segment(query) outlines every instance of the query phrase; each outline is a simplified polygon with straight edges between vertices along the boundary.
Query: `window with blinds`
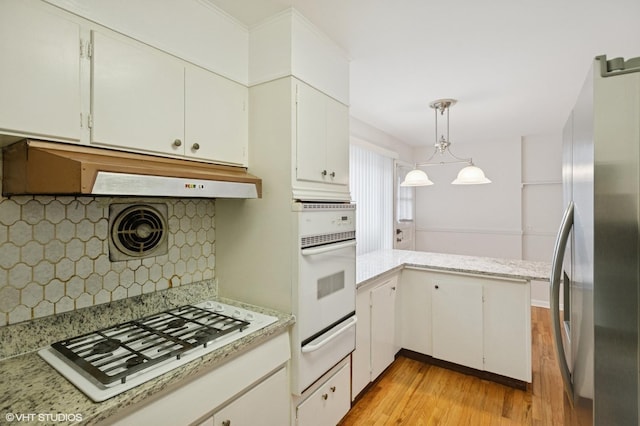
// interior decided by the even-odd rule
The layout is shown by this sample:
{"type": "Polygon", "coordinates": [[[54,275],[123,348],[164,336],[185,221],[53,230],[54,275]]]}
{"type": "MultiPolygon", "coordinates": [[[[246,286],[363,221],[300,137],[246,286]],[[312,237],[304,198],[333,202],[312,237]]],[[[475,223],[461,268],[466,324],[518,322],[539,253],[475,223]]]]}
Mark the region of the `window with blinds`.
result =
{"type": "Polygon", "coordinates": [[[357,254],[362,254],[381,249],[391,249],[393,242],[393,215],[394,201],[393,192],[394,170],[393,159],[356,145],[350,145],[350,189],[353,200],[356,204],[356,224],[357,254]]]}
{"type": "Polygon", "coordinates": [[[413,222],[414,218],[414,188],[410,187],[404,187],[400,185],[407,173],[409,173],[414,168],[401,164],[396,164],[396,219],[399,223],[406,222],[413,222]]]}

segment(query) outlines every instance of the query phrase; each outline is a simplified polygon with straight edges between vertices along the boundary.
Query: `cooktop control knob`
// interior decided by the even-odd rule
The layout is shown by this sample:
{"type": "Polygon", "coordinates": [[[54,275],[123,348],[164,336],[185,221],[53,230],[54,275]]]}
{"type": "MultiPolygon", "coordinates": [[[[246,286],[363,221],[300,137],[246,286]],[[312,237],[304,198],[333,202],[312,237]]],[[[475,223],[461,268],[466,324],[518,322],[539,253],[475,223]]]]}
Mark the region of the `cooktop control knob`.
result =
{"type": "Polygon", "coordinates": [[[225,307],[221,304],[217,304],[215,307],[215,312],[219,312],[219,313],[224,311],[225,309],[225,307]]]}
{"type": "Polygon", "coordinates": [[[213,309],[214,307],[214,303],[211,301],[207,301],[206,303],[205,301],[204,308],[207,309],[213,309]]]}
{"type": "Polygon", "coordinates": [[[236,309],[233,313],[232,316],[237,319],[239,319],[242,315],[240,310],[236,309]]]}
{"type": "Polygon", "coordinates": [[[255,316],[254,313],[250,312],[245,316],[245,320],[249,322],[253,321],[255,320],[255,316]]]}

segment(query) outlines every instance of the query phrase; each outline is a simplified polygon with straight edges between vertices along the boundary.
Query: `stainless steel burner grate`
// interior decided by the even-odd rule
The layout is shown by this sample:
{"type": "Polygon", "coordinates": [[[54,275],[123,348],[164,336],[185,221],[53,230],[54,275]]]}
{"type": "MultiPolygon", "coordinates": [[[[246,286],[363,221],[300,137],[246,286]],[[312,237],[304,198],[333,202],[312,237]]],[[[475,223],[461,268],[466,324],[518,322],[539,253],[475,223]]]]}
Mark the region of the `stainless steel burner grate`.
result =
{"type": "Polygon", "coordinates": [[[179,359],[180,355],[191,349],[201,346],[205,347],[212,341],[235,331],[242,331],[249,326],[249,322],[190,305],[177,308],[137,320],[128,322],[52,344],[53,348],[99,382],[106,385],[119,380],[124,384],[127,377],[173,357],[179,359]]]}

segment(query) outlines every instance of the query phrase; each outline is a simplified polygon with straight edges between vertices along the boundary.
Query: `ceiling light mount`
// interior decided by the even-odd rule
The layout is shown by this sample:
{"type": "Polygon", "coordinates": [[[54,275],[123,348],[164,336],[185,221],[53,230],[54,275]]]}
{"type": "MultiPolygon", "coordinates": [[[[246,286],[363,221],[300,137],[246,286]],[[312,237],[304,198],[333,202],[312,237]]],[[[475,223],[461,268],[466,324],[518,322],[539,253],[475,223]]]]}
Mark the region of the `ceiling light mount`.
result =
{"type": "Polygon", "coordinates": [[[461,158],[456,156],[451,152],[450,147],[451,143],[449,139],[449,108],[458,102],[454,99],[446,98],[433,101],[428,105],[435,110],[435,149],[432,155],[423,163],[417,163],[412,171],[408,173],[401,185],[402,186],[424,186],[433,185],[433,183],[424,171],[420,170],[419,167],[438,165],[463,163],[468,165],[459,171],[457,178],[451,184],[460,185],[481,184],[492,183],[485,176],[483,171],[474,165],[472,158],[461,158]],[[439,134],[438,129],[438,113],[442,116],[446,115],[446,134],[439,134]],[[437,153],[443,157],[433,161],[433,160],[437,153]],[[453,159],[448,160],[444,159],[447,155],[453,159]]]}

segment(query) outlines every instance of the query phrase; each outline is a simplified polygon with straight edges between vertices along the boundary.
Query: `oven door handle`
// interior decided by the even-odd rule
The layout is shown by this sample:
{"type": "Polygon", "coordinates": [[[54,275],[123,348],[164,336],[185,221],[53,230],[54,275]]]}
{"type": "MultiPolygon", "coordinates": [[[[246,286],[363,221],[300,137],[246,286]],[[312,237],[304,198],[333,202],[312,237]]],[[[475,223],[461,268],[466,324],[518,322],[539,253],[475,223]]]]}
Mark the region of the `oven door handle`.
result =
{"type": "Polygon", "coordinates": [[[347,321],[349,322],[326,338],[317,343],[313,344],[308,344],[302,347],[301,350],[304,353],[309,353],[318,350],[330,342],[338,337],[345,332],[350,328],[355,325],[357,321],[357,317],[353,316],[347,321]]]}
{"type": "Polygon", "coordinates": [[[332,251],[350,247],[357,245],[355,240],[349,240],[349,241],[317,247],[309,248],[302,249],[301,252],[303,256],[315,255],[325,253],[332,251]]]}

